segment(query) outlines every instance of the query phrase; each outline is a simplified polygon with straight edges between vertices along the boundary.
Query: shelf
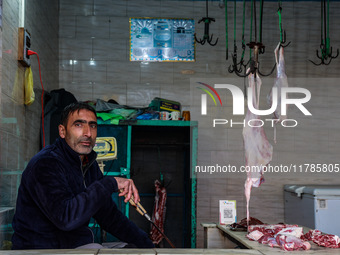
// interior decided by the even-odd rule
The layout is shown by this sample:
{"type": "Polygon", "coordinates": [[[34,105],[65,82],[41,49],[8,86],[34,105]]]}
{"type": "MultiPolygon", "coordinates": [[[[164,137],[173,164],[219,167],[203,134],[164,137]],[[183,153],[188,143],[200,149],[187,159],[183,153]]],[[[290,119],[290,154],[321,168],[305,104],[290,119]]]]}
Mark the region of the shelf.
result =
{"type": "Polygon", "coordinates": [[[190,126],[192,127],[196,127],[198,126],[198,122],[196,121],[182,121],[162,120],[120,120],[119,125],[131,125],[150,126],[171,126],[186,127],[190,126]]]}

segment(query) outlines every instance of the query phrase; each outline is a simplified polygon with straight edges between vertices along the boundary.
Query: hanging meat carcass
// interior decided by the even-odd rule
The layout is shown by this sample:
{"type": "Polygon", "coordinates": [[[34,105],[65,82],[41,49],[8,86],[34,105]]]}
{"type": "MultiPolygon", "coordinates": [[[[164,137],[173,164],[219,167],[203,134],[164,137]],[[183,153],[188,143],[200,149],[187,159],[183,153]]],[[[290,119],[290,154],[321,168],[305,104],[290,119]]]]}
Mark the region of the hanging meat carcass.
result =
{"type": "MultiPolygon", "coordinates": [[[[274,130],[274,141],[276,144],[276,125],[287,118],[287,115],[282,115],[281,112],[281,88],[289,87],[288,86],[288,81],[287,76],[285,72],[285,68],[284,53],[283,47],[281,47],[281,43],[279,43],[275,50],[274,50],[276,63],[277,71],[277,75],[273,88],[277,88],[278,98],[278,104],[273,117],[276,121],[273,123],[275,123],[274,130]]],[[[267,101],[270,106],[272,105],[272,89],[267,96],[267,101]]],[[[287,104],[286,106],[286,113],[287,111],[287,104]]]]}
{"type": "MultiPolygon", "coordinates": [[[[161,185],[161,181],[157,180],[155,182],[155,190],[156,192],[154,205],[152,217],[152,221],[156,224],[161,231],[164,232],[164,225],[166,210],[166,205],[167,193],[165,187],[161,185]]],[[[150,238],[153,242],[154,244],[158,244],[162,241],[163,237],[163,235],[153,226],[155,225],[151,225],[150,238]]]]}
{"type": "MultiPolygon", "coordinates": [[[[266,166],[272,159],[273,147],[269,142],[264,131],[263,127],[261,125],[259,117],[253,113],[248,109],[245,119],[245,125],[243,129],[243,135],[245,151],[245,159],[246,169],[253,171],[247,171],[247,179],[245,183],[245,193],[247,204],[247,221],[249,221],[249,203],[251,191],[252,187],[259,187],[264,181],[263,175],[263,171],[266,166]]],[[[249,86],[251,90],[252,101],[254,108],[259,109],[259,101],[261,85],[261,80],[258,74],[254,74],[250,73],[249,77],[248,75],[249,86]]]]}

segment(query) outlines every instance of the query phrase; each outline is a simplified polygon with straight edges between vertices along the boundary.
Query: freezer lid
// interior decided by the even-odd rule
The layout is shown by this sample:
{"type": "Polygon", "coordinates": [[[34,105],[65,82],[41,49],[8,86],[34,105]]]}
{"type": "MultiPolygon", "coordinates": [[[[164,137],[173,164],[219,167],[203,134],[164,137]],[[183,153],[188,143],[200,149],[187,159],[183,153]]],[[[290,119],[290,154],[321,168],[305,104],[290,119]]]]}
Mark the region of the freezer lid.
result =
{"type": "Polygon", "coordinates": [[[316,196],[320,195],[329,196],[340,196],[340,185],[301,185],[293,184],[295,185],[287,184],[285,185],[284,186],[284,191],[289,192],[296,193],[299,198],[303,193],[308,194],[310,194],[316,196]]]}

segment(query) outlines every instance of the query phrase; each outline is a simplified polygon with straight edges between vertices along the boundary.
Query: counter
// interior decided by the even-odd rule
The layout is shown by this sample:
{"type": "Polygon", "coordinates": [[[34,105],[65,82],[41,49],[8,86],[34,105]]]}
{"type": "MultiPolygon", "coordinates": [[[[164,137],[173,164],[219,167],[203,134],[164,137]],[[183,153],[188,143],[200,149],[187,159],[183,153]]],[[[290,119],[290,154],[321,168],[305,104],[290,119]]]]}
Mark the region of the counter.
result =
{"type": "MultiPolygon", "coordinates": [[[[231,248],[231,249],[254,250],[260,252],[260,254],[270,255],[275,254],[286,254],[290,253],[303,254],[340,254],[340,249],[336,249],[321,247],[311,242],[311,249],[307,251],[299,251],[289,252],[282,250],[278,248],[272,248],[266,245],[261,244],[255,241],[249,240],[246,236],[246,232],[242,231],[234,231],[230,230],[227,226],[213,223],[204,223],[200,224],[204,227],[204,248],[224,248],[226,249],[231,248]]],[[[304,234],[310,230],[310,229],[306,227],[303,227],[304,234]]]]}
{"type": "Polygon", "coordinates": [[[243,255],[247,254],[252,255],[261,255],[261,253],[255,250],[226,249],[99,249],[101,250],[94,249],[78,250],[72,249],[74,250],[36,250],[4,251],[6,250],[0,251],[0,255],[43,255],[66,254],[81,255],[114,254],[126,254],[155,255],[164,255],[171,254],[182,255],[180,254],[186,255],[190,254],[197,255],[220,255],[225,254],[239,255],[243,255]]]}

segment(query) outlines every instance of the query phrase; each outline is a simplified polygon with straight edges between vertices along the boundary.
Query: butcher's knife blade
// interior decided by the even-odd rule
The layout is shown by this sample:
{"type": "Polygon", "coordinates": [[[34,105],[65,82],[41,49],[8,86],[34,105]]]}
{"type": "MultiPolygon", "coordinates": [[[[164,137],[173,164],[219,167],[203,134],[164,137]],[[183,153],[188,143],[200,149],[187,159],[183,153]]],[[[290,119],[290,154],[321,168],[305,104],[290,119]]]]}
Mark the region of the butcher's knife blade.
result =
{"type": "Polygon", "coordinates": [[[176,248],[172,242],[169,239],[161,230],[152,220],[150,216],[149,216],[147,212],[139,202],[136,204],[134,200],[134,196],[132,195],[129,201],[130,204],[136,208],[137,212],[146,218],[162,235],[170,245],[172,248],[176,248]]]}

